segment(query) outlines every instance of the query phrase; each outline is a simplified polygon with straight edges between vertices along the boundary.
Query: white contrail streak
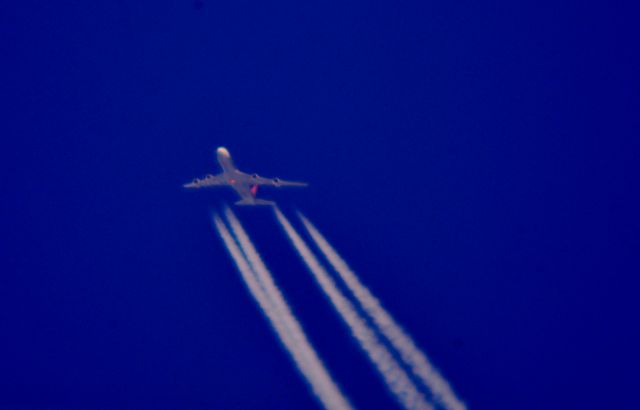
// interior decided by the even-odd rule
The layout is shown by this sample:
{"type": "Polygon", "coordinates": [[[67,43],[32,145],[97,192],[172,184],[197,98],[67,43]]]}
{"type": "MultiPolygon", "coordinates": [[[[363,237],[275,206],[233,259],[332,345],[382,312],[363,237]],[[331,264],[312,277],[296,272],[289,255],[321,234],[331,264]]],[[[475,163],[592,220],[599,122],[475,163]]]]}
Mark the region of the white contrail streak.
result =
{"type": "Polygon", "coordinates": [[[354,337],[378,370],[387,386],[401,404],[408,409],[433,409],[433,405],[429,404],[413,383],[407,374],[393,357],[349,301],[337,287],[335,283],[303,240],[290,223],[277,207],[274,207],[276,217],[293,245],[322,289],[325,293],[334,307],[349,327],[354,337]]]}
{"type": "Polygon", "coordinates": [[[225,207],[225,216],[234,236],[238,243],[257,280],[276,312],[277,317],[283,322],[287,332],[307,362],[312,373],[314,384],[323,395],[340,405],[330,408],[350,408],[349,403],[329,374],[307,337],[302,327],[292,312],[282,293],[275,283],[272,276],[240,222],[229,207],[225,207]]]}
{"type": "Polygon", "coordinates": [[[379,330],[399,353],[403,361],[410,366],[413,372],[431,391],[435,400],[448,409],[455,410],[463,410],[467,407],[455,394],[450,385],[432,364],[424,353],[420,350],[412,339],[383,307],[379,301],[358,278],[348,265],[308,219],[298,212],[299,217],[313,240],[353,294],[364,310],[371,318],[379,330]]]}
{"type": "Polygon", "coordinates": [[[237,244],[233,239],[229,231],[220,218],[214,214],[213,218],[214,224],[229,253],[233,259],[247,287],[268,319],[272,327],[290,355],[299,371],[305,378],[315,395],[326,409],[351,409],[350,404],[340,391],[314,352],[313,356],[309,356],[309,351],[313,351],[309,343],[303,347],[299,337],[294,339],[284,320],[267,294],[266,290],[262,288],[250,266],[237,244]]]}

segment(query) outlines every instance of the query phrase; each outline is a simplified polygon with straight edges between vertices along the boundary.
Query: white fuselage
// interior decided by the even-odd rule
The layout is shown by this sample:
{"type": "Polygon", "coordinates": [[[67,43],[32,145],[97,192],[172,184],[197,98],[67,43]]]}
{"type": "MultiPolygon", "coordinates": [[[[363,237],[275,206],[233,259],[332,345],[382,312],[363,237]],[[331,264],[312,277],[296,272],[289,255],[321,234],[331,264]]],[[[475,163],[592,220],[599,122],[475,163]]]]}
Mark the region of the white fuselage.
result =
{"type": "Polygon", "coordinates": [[[217,159],[220,166],[224,174],[228,175],[232,175],[236,173],[237,169],[235,166],[227,149],[223,147],[221,147],[216,150],[217,155],[217,159]]]}

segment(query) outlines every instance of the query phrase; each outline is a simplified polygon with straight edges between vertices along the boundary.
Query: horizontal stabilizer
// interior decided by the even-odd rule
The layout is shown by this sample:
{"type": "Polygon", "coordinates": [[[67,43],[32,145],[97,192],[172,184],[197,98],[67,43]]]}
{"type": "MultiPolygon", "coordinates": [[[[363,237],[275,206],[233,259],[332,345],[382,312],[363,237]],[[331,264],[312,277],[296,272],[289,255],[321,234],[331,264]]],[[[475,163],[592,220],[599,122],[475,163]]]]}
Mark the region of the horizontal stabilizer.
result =
{"type": "Polygon", "coordinates": [[[242,206],[272,206],[276,204],[274,203],[276,202],[259,199],[245,199],[235,202],[235,205],[242,206]]]}

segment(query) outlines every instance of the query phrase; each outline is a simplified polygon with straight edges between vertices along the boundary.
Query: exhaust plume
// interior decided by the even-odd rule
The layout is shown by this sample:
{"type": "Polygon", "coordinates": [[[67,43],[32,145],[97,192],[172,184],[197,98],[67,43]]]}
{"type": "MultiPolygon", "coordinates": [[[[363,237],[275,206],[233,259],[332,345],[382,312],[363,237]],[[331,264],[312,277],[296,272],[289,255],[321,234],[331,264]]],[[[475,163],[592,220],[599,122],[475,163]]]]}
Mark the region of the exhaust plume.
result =
{"type": "MultiPolygon", "coordinates": [[[[262,287],[245,256],[218,215],[214,214],[213,221],[217,231],[224,243],[227,250],[234,261],[245,284],[267,318],[282,344],[286,349],[300,372],[305,378],[315,395],[326,409],[351,409],[349,402],[342,394],[304,335],[303,331],[289,310],[290,317],[286,318],[271,300],[275,296],[262,287]],[[294,337],[295,329],[299,329],[299,333],[294,337]],[[292,325],[291,320],[295,321],[296,325],[292,325]]],[[[263,273],[270,276],[265,266],[263,273]]],[[[278,292],[280,299],[283,296],[278,292]]],[[[285,303],[283,298],[281,303],[285,303]]]]}
{"type": "Polygon", "coordinates": [[[380,332],[387,338],[390,343],[399,353],[403,361],[410,367],[412,371],[431,392],[435,400],[446,408],[453,410],[463,410],[467,407],[455,394],[450,385],[431,363],[427,357],[417,346],[409,334],[405,332],[389,313],[385,310],[379,301],[359,279],[347,264],[307,218],[298,212],[300,218],[310,236],[349,289],[380,332]]]}
{"type": "Polygon", "coordinates": [[[392,355],[380,341],[374,332],[356,310],[352,304],[337,287],[333,280],[303,240],[290,223],[277,207],[273,208],[279,222],[294,247],[336,310],[349,327],[352,334],[382,377],[385,383],[401,405],[408,409],[427,409],[432,410],[433,406],[427,401],[392,355]]]}

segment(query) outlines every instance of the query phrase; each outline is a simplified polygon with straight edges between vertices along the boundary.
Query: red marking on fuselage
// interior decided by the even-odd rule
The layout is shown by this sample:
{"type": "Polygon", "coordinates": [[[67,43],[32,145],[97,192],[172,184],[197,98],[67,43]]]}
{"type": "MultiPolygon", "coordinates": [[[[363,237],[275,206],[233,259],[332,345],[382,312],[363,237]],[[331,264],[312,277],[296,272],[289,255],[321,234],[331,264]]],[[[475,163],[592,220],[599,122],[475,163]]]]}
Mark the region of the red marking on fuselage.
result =
{"type": "Polygon", "coordinates": [[[250,190],[250,191],[254,198],[257,195],[258,185],[253,185],[250,190]]]}
{"type": "Polygon", "coordinates": [[[236,182],[236,180],[234,179],[230,179],[230,184],[235,184],[236,182]]]}

